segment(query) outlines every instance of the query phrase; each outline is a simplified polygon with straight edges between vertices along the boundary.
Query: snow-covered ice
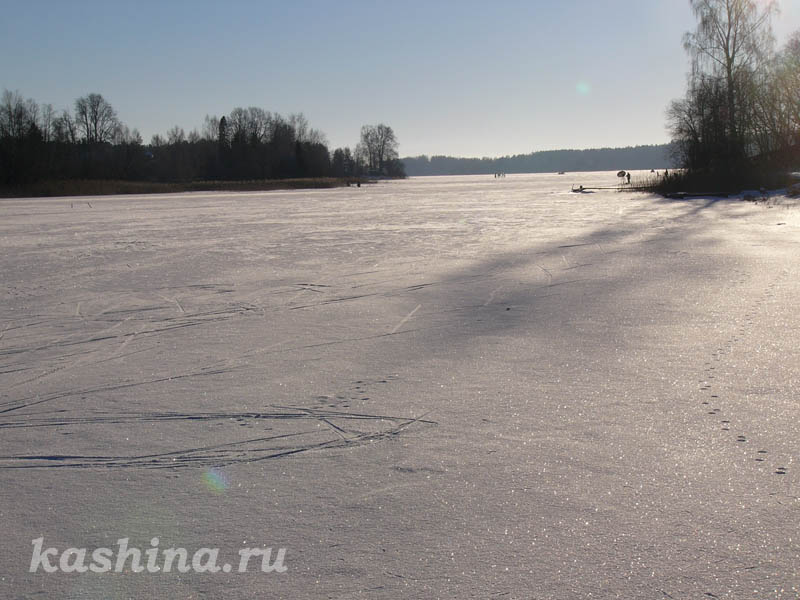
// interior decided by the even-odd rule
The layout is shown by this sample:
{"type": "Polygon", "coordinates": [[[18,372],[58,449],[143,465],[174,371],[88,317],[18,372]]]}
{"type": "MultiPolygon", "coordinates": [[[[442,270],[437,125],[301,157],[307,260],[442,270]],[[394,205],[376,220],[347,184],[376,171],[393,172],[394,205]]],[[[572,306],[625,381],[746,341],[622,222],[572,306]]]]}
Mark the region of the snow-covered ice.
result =
{"type": "Polygon", "coordinates": [[[433,177],[336,190],[0,200],[0,594],[9,598],[796,598],[800,593],[799,382],[800,214],[796,200],[773,197],[768,205],[715,198],[677,201],[628,192],[570,193],[570,186],[614,186],[615,172],[560,175],[433,177]],[[286,573],[28,573],[34,538],[60,548],[114,546],[120,537],[146,550],[156,535],[162,547],[218,547],[222,558],[248,546],[286,547],[286,573]]]}

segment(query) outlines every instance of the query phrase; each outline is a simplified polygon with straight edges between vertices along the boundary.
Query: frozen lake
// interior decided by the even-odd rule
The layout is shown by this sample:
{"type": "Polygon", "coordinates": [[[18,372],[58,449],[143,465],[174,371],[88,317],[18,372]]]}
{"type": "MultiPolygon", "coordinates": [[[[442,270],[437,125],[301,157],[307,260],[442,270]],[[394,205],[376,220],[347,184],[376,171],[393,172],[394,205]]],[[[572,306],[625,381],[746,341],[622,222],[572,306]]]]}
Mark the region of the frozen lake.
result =
{"type": "Polygon", "coordinates": [[[0,596],[11,598],[797,598],[800,593],[800,483],[797,467],[800,430],[800,210],[786,199],[766,205],[732,200],[669,201],[650,195],[609,191],[572,195],[570,186],[616,186],[616,173],[415,178],[355,188],[288,192],[0,200],[0,558],[0,596]],[[285,548],[285,572],[207,573],[29,573],[34,538],[59,549],[115,547],[120,537],[144,551],[152,547],[219,548],[220,564],[247,547],[285,548]]]}

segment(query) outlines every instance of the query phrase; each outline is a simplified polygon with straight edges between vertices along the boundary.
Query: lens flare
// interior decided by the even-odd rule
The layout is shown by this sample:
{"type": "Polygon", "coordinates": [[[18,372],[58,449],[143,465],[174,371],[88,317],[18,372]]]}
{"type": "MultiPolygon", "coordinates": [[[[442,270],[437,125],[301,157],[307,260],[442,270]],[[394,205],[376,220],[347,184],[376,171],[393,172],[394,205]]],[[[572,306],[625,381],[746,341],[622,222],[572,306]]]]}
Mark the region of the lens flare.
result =
{"type": "Polygon", "coordinates": [[[589,95],[591,92],[591,85],[587,82],[581,81],[576,84],[576,90],[578,94],[583,95],[589,95]]]}
{"type": "Polygon", "coordinates": [[[229,485],[229,480],[226,474],[221,469],[213,468],[205,472],[203,476],[203,479],[208,488],[214,492],[221,493],[228,489],[229,485]]]}

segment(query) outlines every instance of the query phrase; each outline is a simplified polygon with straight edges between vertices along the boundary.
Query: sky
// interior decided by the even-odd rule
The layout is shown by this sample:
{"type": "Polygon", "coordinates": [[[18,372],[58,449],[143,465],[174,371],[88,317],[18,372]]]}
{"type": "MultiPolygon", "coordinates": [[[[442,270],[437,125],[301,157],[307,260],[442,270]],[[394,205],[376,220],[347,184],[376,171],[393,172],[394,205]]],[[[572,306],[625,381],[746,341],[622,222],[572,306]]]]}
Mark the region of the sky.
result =
{"type": "MultiPolygon", "coordinates": [[[[302,111],[312,127],[325,132],[331,148],[356,145],[362,125],[384,123],[394,128],[401,155],[499,156],[551,149],[609,147],[668,142],[664,113],[669,101],[683,95],[688,67],[681,36],[696,25],[687,0],[428,0],[246,1],[116,0],[0,1],[0,87],[58,108],[71,108],[78,97],[97,91],[114,106],[122,123],[139,130],[146,141],[178,124],[187,131],[201,128],[205,115],[226,115],[235,107],[257,106],[284,115],[302,111]]],[[[781,15],[772,23],[779,43],[800,26],[800,0],[781,0],[781,15]]]]}

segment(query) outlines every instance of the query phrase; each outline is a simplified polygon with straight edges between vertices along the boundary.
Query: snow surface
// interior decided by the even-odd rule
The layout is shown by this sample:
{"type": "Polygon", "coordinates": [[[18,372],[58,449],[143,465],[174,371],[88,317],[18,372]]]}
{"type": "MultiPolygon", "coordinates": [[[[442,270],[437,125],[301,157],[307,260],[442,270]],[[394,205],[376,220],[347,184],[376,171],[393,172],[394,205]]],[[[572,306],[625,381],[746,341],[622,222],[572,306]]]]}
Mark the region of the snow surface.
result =
{"type": "Polygon", "coordinates": [[[800,212],[795,201],[773,196],[768,204],[716,198],[677,201],[628,192],[569,193],[571,185],[616,186],[615,172],[561,175],[434,177],[335,190],[1,200],[0,208],[0,598],[796,598],[800,594],[799,383],[800,212]],[[236,558],[240,547],[286,547],[286,573],[28,574],[34,537],[56,547],[114,547],[120,537],[145,550],[156,535],[162,547],[220,547],[220,557],[236,558]]]}

